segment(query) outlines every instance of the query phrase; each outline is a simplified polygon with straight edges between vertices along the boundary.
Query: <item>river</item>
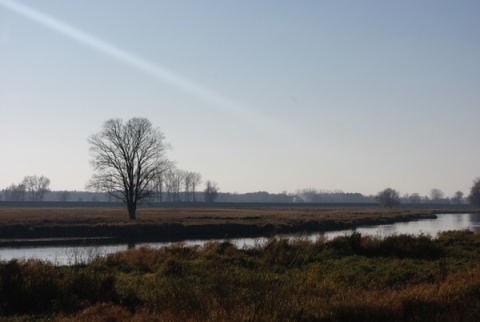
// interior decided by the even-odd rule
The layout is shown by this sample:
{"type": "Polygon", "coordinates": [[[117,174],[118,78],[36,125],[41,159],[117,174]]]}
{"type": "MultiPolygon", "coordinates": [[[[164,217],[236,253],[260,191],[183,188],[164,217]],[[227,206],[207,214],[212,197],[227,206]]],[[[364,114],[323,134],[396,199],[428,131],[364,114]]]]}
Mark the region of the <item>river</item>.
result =
{"type": "MultiPolygon", "coordinates": [[[[110,253],[126,250],[132,247],[139,247],[141,243],[134,246],[125,244],[120,244],[116,245],[76,246],[52,246],[30,247],[12,247],[0,248],[0,261],[7,261],[15,258],[20,259],[29,259],[31,258],[49,261],[57,265],[70,265],[80,263],[85,263],[96,256],[101,256],[110,253]]],[[[434,236],[440,231],[469,229],[473,231],[480,230],[480,214],[440,214],[437,219],[429,219],[383,225],[359,227],[355,230],[363,235],[370,235],[383,237],[395,234],[403,234],[418,235],[422,234],[434,236]]],[[[240,238],[228,240],[240,247],[248,247],[266,242],[267,238],[240,238]]],[[[346,230],[321,233],[314,233],[302,237],[308,238],[314,240],[322,235],[330,239],[340,235],[350,234],[353,230],[346,230]]],[[[203,245],[208,240],[186,240],[184,245],[203,245]]],[[[170,245],[172,243],[148,243],[149,246],[156,248],[170,245]]]]}

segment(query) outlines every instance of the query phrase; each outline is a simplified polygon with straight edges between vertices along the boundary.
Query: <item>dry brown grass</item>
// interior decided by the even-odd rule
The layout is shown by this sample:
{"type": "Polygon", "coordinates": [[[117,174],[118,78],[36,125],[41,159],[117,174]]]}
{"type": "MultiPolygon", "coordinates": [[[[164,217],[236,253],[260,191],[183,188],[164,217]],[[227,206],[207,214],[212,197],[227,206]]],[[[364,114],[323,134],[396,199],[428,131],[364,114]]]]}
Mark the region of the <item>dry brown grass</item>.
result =
{"type": "Polygon", "coordinates": [[[119,239],[133,241],[176,241],[188,239],[202,239],[270,236],[276,234],[282,234],[349,229],[363,225],[387,224],[399,221],[405,221],[432,216],[432,210],[417,210],[399,209],[393,210],[356,208],[285,208],[251,208],[142,208],[138,210],[137,220],[129,220],[125,208],[0,208],[0,241],[3,245],[29,242],[30,243],[46,242],[51,243],[62,243],[61,239],[49,241],[46,239],[70,238],[69,242],[80,242],[79,238],[110,238],[114,241],[119,239]]]}
{"type": "Polygon", "coordinates": [[[267,243],[248,249],[240,249],[228,242],[210,242],[203,246],[185,247],[180,244],[157,249],[142,247],[97,258],[88,264],[68,266],[56,266],[38,261],[20,261],[0,262],[0,321],[140,321],[393,321],[479,321],[480,307],[480,234],[465,230],[457,232],[444,232],[436,238],[402,235],[383,238],[362,236],[357,233],[328,240],[320,239],[314,242],[302,239],[271,238],[267,243]],[[436,257],[421,249],[438,250],[436,257]]]}
{"type": "Polygon", "coordinates": [[[244,222],[259,224],[289,224],[297,222],[332,220],[339,221],[349,221],[362,219],[391,218],[397,216],[405,216],[414,214],[425,215],[431,215],[431,211],[413,210],[404,209],[400,210],[344,208],[340,209],[326,208],[250,208],[246,209],[230,208],[195,209],[189,208],[172,209],[162,208],[144,208],[137,211],[137,221],[128,220],[126,209],[117,208],[0,208],[0,225],[24,224],[29,225],[60,225],[95,224],[100,223],[104,224],[153,223],[157,224],[168,223],[180,223],[184,225],[199,224],[210,224],[244,222]]]}

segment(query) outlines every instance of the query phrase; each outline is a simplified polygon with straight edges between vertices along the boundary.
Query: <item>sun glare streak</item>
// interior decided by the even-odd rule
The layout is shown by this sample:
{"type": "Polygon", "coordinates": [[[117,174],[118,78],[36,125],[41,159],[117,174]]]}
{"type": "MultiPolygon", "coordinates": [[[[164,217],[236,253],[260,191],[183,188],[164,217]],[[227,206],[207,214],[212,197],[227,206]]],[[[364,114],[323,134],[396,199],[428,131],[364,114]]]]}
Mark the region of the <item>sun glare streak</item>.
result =
{"type": "Polygon", "coordinates": [[[253,110],[247,108],[216,92],[201,86],[194,82],[185,78],[178,74],[129,52],[123,50],[118,47],[78,29],[47,15],[15,1],[7,0],[0,0],[0,5],[22,16],[38,23],[68,37],[84,44],[120,61],[136,68],[164,82],[179,88],[204,100],[215,105],[216,108],[223,111],[250,118],[259,118],[253,110]]]}

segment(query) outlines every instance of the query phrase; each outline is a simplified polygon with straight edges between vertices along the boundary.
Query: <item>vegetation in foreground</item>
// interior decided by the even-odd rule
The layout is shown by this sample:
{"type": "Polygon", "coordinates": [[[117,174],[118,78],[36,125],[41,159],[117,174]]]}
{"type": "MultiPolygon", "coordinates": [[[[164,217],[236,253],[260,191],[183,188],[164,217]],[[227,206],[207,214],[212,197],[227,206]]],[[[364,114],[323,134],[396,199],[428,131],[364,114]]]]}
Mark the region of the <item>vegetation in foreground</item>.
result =
{"type": "Polygon", "coordinates": [[[33,260],[21,261],[14,260],[0,263],[0,320],[19,321],[272,321],[477,321],[480,314],[480,234],[464,230],[440,233],[437,237],[400,235],[383,238],[363,236],[356,232],[330,240],[319,239],[313,242],[301,238],[292,240],[273,238],[264,244],[248,249],[239,249],[227,241],[220,243],[209,243],[204,246],[186,247],[179,245],[158,249],[144,247],[93,259],[90,263],[70,266],[58,266],[33,260]]]}

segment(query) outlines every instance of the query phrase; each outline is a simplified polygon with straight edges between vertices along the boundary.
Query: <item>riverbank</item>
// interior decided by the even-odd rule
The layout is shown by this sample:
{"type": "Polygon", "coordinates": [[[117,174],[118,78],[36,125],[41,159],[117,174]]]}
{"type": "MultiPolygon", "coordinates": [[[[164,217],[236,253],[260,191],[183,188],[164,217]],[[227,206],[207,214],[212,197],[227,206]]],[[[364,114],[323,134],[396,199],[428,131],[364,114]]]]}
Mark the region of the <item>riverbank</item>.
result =
{"type": "MultiPolygon", "coordinates": [[[[189,239],[221,239],[251,237],[267,237],[279,234],[306,233],[350,229],[361,226],[386,224],[423,219],[435,218],[437,213],[446,212],[441,209],[395,209],[391,210],[375,208],[371,209],[359,208],[267,208],[231,209],[160,209],[152,208],[138,210],[138,219],[134,221],[128,220],[124,210],[116,208],[109,209],[99,208],[0,208],[0,247],[38,245],[56,245],[104,243],[133,242],[171,242],[189,239]]],[[[448,209],[448,212],[464,212],[464,209],[448,209]]]]}
{"type": "Polygon", "coordinates": [[[316,240],[271,238],[268,242],[248,249],[240,249],[228,242],[208,243],[202,246],[184,247],[177,245],[155,249],[144,247],[93,258],[88,264],[81,263],[70,266],[55,266],[41,261],[29,260],[14,260],[0,263],[0,321],[249,321],[478,321],[480,310],[478,303],[480,284],[480,234],[465,230],[444,232],[435,237],[399,235],[382,238],[362,235],[357,233],[328,240],[320,238],[316,240]]]}

